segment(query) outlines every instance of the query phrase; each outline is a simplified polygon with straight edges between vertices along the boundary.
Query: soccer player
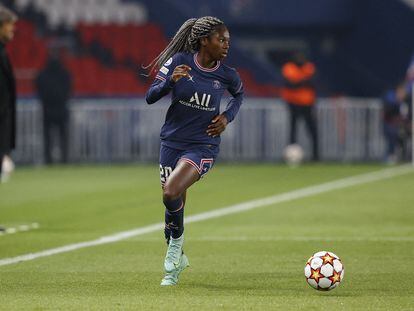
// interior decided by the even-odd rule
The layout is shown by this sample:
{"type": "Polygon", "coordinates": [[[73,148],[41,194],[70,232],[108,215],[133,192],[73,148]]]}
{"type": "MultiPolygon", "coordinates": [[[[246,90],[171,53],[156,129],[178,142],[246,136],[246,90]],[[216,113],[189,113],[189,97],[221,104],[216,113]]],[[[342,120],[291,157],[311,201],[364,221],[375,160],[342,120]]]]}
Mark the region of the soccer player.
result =
{"type": "Polygon", "coordinates": [[[154,60],[150,65],[152,71],[159,68],[155,80],[146,94],[147,103],[152,104],[171,92],[172,98],[160,136],[161,140],[160,159],[160,175],[163,192],[163,202],[165,206],[165,235],[168,247],[164,263],[165,273],[161,285],[177,285],[179,275],[189,264],[188,259],[183,252],[184,232],[183,220],[187,189],[202,177],[212,168],[219,151],[220,135],[235,117],[242,103],[243,95],[243,84],[236,70],[225,65],[221,62],[228,54],[230,43],[229,32],[224,23],[215,17],[206,16],[187,20],[180,28],[166,48],[154,60]],[[228,104],[224,112],[220,113],[220,101],[226,89],[233,97],[228,104]]]}

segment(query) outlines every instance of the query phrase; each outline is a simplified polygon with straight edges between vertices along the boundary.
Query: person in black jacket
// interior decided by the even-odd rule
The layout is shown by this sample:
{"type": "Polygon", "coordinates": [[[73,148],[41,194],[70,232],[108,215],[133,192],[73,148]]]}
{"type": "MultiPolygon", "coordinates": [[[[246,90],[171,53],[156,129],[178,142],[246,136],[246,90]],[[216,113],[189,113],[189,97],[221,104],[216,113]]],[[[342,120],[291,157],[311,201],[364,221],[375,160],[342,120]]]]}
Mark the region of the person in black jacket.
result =
{"type": "Polygon", "coordinates": [[[401,82],[397,87],[388,90],[383,97],[383,129],[386,142],[386,147],[385,162],[389,164],[395,164],[400,161],[408,160],[409,156],[409,151],[408,147],[410,139],[410,124],[411,118],[410,116],[409,91],[405,82],[401,82]]]}
{"type": "Polygon", "coordinates": [[[55,128],[58,130],[60,147],[60,163],[67,163],[68,157],[68,131],[69,115],[68,104],[71,94],[71,75],[60,61],[58,56],[52,53],[49,58],[45,67],[38,75],[36,79],[36,88],[43,107],[43,125],[45,162],[48,164],[53,163],[52,154],[52,143],[53,131],[55,128]]]}
{"type": "Polygon", "coordinates": [[[10,171],[2,171],[2,167],[3,159],[7,159],[10,164],[10,160],[9,156],[11,151],[15,148],[16,138],[15,132],[16,124],[16,93],[15,80],[12,67],[6,52],[5,45],[13,39],[17,17],[12,11],[0,5],[0,173],[2,182],[6,180],[10,171]]]}

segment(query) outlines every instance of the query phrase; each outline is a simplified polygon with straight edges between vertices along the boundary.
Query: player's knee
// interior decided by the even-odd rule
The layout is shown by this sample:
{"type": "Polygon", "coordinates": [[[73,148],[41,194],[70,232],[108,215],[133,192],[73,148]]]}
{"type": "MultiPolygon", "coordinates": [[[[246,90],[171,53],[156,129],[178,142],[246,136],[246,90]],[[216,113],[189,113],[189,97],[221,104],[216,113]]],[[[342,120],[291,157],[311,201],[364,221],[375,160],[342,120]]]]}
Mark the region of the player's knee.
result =
{"type": "Polygon", "coordinates": [[[175,188],[170,186],[168,184],[164,186],[163,193],[163,201],[166,202],[172,201],[176,200],[181,197],[181,194],[179,190],[175,188]]]}
{"type": "Polygon", "coordinates": [[[181,195],[178,191],[174,191],[174,189],[168,190],[168,188],[167,187],[167,192],[164,188],[163,201],[163,202],[167,210],[171,212],[176,212],[180,210],[183,206],[183,201],[181,197],[181,195]]]}

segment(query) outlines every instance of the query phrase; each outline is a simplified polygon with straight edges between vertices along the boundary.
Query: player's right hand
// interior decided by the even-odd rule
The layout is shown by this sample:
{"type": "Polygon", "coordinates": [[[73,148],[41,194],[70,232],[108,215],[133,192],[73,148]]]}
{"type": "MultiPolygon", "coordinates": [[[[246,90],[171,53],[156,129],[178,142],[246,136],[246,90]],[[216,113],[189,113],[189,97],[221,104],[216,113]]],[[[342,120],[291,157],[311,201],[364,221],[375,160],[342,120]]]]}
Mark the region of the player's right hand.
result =
{"type": "Polygon", "coordinates": [[[191,69],[191,67],[187,65],[183,64],[176,66],[171,76],[173,81],[176,82],[183,77],[190,77],[189,73],[188,73],[191,69]]]}

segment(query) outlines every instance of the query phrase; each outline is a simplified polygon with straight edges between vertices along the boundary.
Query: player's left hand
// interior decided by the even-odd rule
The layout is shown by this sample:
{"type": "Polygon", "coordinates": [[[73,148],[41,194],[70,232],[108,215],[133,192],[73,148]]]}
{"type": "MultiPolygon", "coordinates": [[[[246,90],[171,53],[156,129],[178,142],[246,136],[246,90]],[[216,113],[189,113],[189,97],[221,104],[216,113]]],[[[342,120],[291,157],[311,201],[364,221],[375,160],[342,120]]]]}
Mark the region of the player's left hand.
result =
{"type": "Polygon", "coordinates": [[[228,123],[228,121],[225,115],[221,114],[216,116],[212,119],[212,120],[210,125],[208,126],[207,133],[210,136],[215,137],[220,135],[225,129],[228,123]]]}

